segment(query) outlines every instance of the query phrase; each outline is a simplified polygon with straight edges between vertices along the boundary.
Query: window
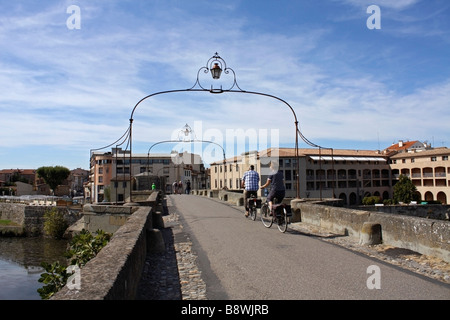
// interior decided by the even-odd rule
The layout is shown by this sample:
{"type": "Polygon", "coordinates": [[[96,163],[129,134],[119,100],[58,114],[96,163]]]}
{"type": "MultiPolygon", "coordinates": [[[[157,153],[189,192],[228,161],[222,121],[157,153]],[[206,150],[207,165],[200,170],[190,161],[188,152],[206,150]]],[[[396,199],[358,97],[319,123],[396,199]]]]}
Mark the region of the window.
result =
{"type": "Polygon", "coordinates": [[[448,161],[448,156],[442,156],[442,160],[444,161],[448,161]]]}
{"type": "Polygon", "coordinates": [[[433,162],[437,161],[437,159],[434,155],[432,158],[431,156],[431,161],[433,162]]]}
{"type": "Polygon", "coordinates": [[[292,170],[285,170],[285,180],[292,180],[291,171],[292,170]]]}

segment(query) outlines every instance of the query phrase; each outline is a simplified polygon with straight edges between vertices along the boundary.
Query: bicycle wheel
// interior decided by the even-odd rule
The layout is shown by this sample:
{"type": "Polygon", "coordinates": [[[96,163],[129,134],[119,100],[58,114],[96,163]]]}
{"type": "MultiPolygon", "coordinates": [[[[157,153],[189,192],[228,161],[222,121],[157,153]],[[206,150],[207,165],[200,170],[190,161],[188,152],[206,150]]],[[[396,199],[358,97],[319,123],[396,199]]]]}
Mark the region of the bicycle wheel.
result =
{"type": "Polygon", "coordinates": [[[288,223],[289,223],[286,210],[284,207],[283,210],[279,217],[278,215],[277,218],[277,225],[280,232],[286,232],[288,223]]]}
{"type": "Polygon", "coordinates": [[[269,205],[266,203],[264,203],[261,207],[260,213],[261,217],[261,220],[263,224],[266,228],[270,228],[272,226],[273,222],[272,216],[270,216],[270,212],[269,205]]]}
{"type": "Polygon", "coordinates": [[[256,219],[256,217],[257,213],[256,208],[255,206],[251,206],[250,208],[249,206],[249,213],[251,220],[255,221],[256,219]]]}

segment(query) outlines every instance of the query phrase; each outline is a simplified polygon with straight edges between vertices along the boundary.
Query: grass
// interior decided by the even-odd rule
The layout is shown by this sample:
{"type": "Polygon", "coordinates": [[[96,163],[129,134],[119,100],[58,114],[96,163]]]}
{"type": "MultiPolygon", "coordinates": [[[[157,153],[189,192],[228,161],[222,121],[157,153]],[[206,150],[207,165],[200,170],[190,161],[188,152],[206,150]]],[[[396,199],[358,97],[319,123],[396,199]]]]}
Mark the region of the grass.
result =
{"type": "Polygon", "coordinates": [[[18,224],[14,222],[13,222],[10,220],[0,220],[0,226],[18,226],[18,224]]]}

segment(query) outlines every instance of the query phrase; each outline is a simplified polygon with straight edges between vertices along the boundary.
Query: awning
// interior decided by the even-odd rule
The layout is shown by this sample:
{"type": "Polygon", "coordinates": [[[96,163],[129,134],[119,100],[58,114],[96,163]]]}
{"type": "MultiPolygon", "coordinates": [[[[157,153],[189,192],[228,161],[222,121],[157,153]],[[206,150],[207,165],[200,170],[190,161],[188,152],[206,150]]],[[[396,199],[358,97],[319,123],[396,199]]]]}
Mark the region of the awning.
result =
{"type": "Polygon", "coordinates": [[[339,161],[369,161],[373,162],[380,161],[386,161],[386,159],[381,157],[360,157],[340,156],[336,156],[332,157],[327,155],[328,156],[309,156],[312,160],[319,161],[319,160],[326,161],[332,161],[330,160],[339,161]]]}

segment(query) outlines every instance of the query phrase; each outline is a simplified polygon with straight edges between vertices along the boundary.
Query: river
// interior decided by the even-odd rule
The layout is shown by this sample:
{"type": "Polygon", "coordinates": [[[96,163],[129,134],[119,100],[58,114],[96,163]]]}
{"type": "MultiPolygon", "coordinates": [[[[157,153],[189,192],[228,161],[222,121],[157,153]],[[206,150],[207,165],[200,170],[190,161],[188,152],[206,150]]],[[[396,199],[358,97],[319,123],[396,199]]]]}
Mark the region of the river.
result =
{"type": "Polygon", "coordinates": [[[67,240],[57,240],[40,237],[26,238],[28,237],[0,237],[0,300],[42,300],[37,290],[44,285],[37,281],[45,270],[40,266],[41,262],[46,262],[51,263],[58,261],[62,264],[66,263],[63,255],[67,248],[67,240]]]}

